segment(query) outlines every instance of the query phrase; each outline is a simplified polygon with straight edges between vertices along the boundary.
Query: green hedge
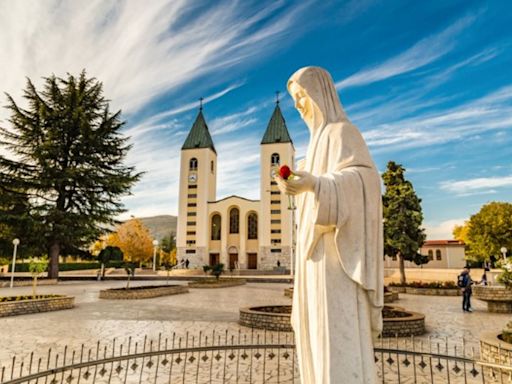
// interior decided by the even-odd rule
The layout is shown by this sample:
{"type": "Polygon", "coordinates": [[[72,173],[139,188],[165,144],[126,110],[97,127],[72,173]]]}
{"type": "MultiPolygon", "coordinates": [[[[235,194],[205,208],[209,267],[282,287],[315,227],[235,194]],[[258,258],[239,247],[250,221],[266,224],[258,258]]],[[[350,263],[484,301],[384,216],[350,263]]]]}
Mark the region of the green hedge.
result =
{"type": "MultiPolygon", "coordinates": [[[[73,263],[63,263],[59,264],[59,271],[69,271],[80,270],[97,269],[101,268],[101,264],[97,262],[77,262],[73,263]]],[[[17,263],[15,271],[18,272],[29,272],[29,263],[17,263]]],[[[106,264],[106,268],[121,268],[124,262],[122,261],[113,261],[106,264]]],[[[9,266],[9,273],[12,269],[12,263],[9,266]]]]}

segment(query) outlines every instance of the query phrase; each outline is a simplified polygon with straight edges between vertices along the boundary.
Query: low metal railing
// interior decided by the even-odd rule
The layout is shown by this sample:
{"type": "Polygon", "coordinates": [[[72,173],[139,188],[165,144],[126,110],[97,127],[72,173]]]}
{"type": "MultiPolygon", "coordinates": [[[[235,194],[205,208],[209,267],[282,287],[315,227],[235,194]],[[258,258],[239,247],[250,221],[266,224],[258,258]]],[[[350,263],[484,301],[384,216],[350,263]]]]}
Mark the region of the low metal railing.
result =
{"type": "MultiPolygon", "coordinates": [[[[173,334],[166,338],[159,335],[155,341],[145,337],[139,341],[129,338],[124,344],[114,340],[108,344],[97,343],[89,349],[83,345],[75,351],[66,346],[58,353],[50,348],[44,356],[36,357],[34,353],[15,357],[7,364],[0,368],[0,384],[32,383],[36,384],[107,383],[152,383],[156,384],[221,383],[300,383],[293,339],[293,334],[252,330],[232,333],[226,330],[221,332],[178,335],[173,334]]],[[[396,339],[381,340],[375,348],[375,360],[380,382],[387,384],[396,383],[462,383],[466,384],[505,383],[512,382],[512,369],[510,364],[502,365],[481,362],[473,349],[466,347],[465,343],[436,342],[431,339],[396,339]]]]}

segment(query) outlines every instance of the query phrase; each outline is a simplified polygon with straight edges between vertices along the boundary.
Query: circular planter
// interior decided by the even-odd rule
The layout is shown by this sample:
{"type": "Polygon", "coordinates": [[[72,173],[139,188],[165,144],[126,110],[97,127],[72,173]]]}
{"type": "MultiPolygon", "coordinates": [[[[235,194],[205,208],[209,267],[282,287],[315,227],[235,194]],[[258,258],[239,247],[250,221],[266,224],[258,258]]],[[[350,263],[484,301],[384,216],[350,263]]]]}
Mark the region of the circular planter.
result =
{"type": "Polygon", "coordinates": [[[392,292],[402,293],[406,293],[406,287],[398,286],[388,286],[388,289],[392,292]]]}
{"type": "Polygon", "coordinates": [[[405,287],[405,293],[410,294],[418,295],[439,296],[460,296],[462,291],[458,288],[423,288],[405,287]]]}
{"type": "Polygon", "coordinates": [[[189,292],[188,287],[184,285],[161,285],[159,286],[143,286],[128,288],[120,288],[101,290],[99,296],[101,299],[115,299],[113,300],[122,299],[142,299],[185,293],[189,292]]]}
{"type": "Polygon", "coordinates": [[[384,303],[391,303],[395,301],[399,300],[399,293],[397,292],[385,292],[384,295],[384,303]]]}
{"type": "Polygon", "coordinates": [[[293,330],[290,322],[292,306],[290,305],[271,305],[267,306],[240,308],[240,315],[239,324],[247,327],[277,331],[292,332],[293,330]]]}
{"type": "Polygon", "coordinates": [[[473,287],[474,298],[487,302],[487,307],[489,312],[498,313],[512,313],[512,288],[501,286],[477,286],[473,287]]]}
{"type": "MultiPolygon", "coordinates": [[[[509,356],[512,356],[512,344],[508,343],[501,339],[501,334],[493,332],[485,332],[480,337],[480,357],[482,361],[493,364],[508,366],[510,366],[511,361],[509,356]]],[[[506,373],[508,376],[509,370],[503,370],[503,373],[506,373]]]]}
{"type": "MultiPolygon", "coordinates": [[[[56,295],[37,295],[35,299],[29,299],[4,301],[0,302],[0,317],[14,316],[19,315],[43,312],[55,311],[60,310],[69,309],[74,307],[74,297],[70,296],[56,295]]],[[[6,297],[8,299],[17,297],[6,297]]]]}
{"type": "Polygon", "coordinates": [[[460,296],[462,291],[458,288],[425,288],[405,287],[401,287],[391,286],[387,288],[392,292],[412,294],[417,295],[440,296],[460,296]]]}
{"type": "Polygon", "coordinates": [[[383,329],[381,337],[404,337],[421,335],[425,333],[425,315],[421,313],[407,311],[400,307],[390,306],[384,306],[383,313],[383,329]]]}
{"type": "Polygon", "coordinates": [[[214,288],[223,288],[236,286],[245,285],[247,280],[241,279],[222,279],[218,280],[214,279],[208,279],[206,280],[201,280],[190,282],[188,283],[188,287],[193,288],[207,288],[205,289],[214,288]]]}
{"type": "MultiPolygon", "coordinates": [[[[257,307],[241,308],[240,313],[239,324],[247,327],[277,331],[293,332],[290,320],[292,305],[271,305],[257,307]]],[[[425,315],[414,312],[406,311],[402,308],[398,307],[385,306],[383,310],[383,328],[382,337],[403,337],[417,335],[421,335],[425,333],[425,315]]]]}

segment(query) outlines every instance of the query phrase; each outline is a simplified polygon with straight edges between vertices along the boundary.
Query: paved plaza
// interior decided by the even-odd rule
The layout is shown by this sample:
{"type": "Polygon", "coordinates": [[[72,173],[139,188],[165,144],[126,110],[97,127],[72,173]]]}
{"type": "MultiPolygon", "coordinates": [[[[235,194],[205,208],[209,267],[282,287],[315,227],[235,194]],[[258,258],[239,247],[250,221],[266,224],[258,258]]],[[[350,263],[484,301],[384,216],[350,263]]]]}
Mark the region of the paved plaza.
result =
{"type": "MultiPolygon", "coordinates": [[[[146,335],[155,341],[160,333],[166,337],[175,332],[179,335],[189,334],[196,335],[201,331],[206,332],[231,330],[236,332],[240,327],[237,323],[240,307],[270,304],[290,304],[291,300],[284,296],[283,290],[290,285],[275,283],[250,283],[244,286],[216,289],[191,289],[189,293],[142,300],[103,300],[98,298],[100,289],[125,286],[124,281],[106,281],[102,282],[65,282],[58,285],[38,287],[38,293],[56,293],[76,296],[76,307],[70,310],[1,318],[0,323],[3,336],[0,341],[0,363],[7,364],[14,355],[25,357],[32,351],[41,356],[50,348],[60,351],[66,344],[72,349],[79,349],[81,343],[92,348],[98,340],[105,344],[115,338],[120,342],[125,342],[130,335],[135,340],[142,340],[146,335]]],[[[402,294],[396,304],[407,309],[426,313],[427,340],[429,336],[436,340],[448,337],[452,342],[459,342],[463,337],[469,346],[478,347],[479,333],[489,330],[500,330],[511,319],[509,314],[487,314],[485,303],[473,300],[474,313],[461,312],[461,297],[446,297],[418,296],[402,294]]],[[[19,287],[14,289],[0,288],[0,295],[27,294],[31,292],[31,287],[19,287]]],[[[134,281],[131,286],[150,284],[162,284],[163,282],[134,281]]]]}

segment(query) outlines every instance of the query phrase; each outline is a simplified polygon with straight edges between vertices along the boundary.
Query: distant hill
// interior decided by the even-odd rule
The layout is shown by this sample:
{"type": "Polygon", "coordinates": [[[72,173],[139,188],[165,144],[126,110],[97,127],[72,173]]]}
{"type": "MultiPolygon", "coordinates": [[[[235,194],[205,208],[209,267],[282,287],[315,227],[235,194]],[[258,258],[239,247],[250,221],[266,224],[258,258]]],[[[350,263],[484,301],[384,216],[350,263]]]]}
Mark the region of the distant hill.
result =
{"type": "Polygon", "coordinates": [[[167,236],[171,233],[176,234],[177,222],[177,217],[170,215],[161,215],[157,216],[143,218],[139,218],[142,222],[149,230],[152,236],[156,239],[160,241],[163,237],[167,236]]]}

